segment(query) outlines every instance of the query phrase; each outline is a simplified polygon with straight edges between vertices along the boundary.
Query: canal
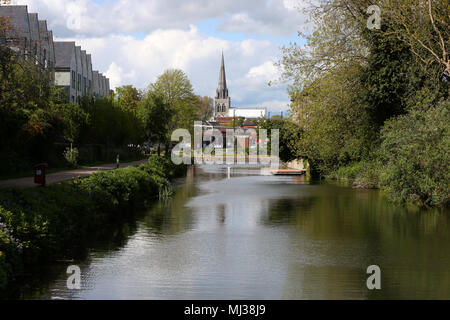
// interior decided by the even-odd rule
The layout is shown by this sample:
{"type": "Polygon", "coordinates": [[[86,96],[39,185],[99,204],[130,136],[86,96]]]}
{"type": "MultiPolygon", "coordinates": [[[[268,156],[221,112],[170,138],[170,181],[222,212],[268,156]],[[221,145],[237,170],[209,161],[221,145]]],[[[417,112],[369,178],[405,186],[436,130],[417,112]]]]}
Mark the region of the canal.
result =
{"type": "Polygon", "coordinates": [[[430,210],[392,205],[378,190],[357,190],[335,183],[309,181],[304,177],[263,176],[258,168],[233,168],[228,180],[226,166],[190,167],[187,177],[176,182],[173,198],[156,202],[147,211],[124,223],[110,235],[93,243],[84,258],[73,261],[62,261],[48,267],[37,282],[33,282],[20,290],[21,298],[30,299],[417,299],[450,299],[450,215],[448,211],[430,210]],[[81,269],[81,290],[67,290],[66,267],[76,263],[81,269]],[[381,290],[368,290],[366,268],[371,265],[378,265],[381,270],[381,290]]]}

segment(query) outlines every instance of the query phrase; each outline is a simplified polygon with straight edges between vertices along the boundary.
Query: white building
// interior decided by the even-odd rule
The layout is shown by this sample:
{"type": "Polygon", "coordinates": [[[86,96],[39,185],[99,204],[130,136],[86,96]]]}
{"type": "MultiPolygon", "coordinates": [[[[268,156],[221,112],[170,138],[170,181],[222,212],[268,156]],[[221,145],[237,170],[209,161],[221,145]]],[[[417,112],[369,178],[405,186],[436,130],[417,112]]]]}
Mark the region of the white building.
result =
{"type": "Polygon", "coordinates": [[[228,117],[242,117],[248,119],[255,119],[262,118],[266,117],[267,113],[267,108],[266,108],[260,107],[262,108],[230,108],[229,110],[228,117]]]}

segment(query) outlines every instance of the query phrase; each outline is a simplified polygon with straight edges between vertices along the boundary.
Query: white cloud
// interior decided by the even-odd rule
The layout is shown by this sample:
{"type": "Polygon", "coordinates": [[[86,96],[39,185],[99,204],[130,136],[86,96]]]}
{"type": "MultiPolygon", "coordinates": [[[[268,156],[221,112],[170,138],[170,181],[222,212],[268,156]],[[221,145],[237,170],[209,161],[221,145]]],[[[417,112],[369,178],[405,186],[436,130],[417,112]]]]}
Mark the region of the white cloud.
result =
{"type": "Polygon", "coordinates": [[[281,101],[288,100],[285,86],[269,87],[268,82],[278,78],[279,72],[272,63],[280,53],[277,45],[268,41],[248,40],[237,42],[229,41],[203,34],[196,27],[191,26],[189,30],[156,30],[143,39],[121,35],[111,35],[101,38],[69,38],[57,40],[74,40],[92,55],[94,69],[98,69],[110,78],[112,88],[130,83],[139,88],[144,89],[168,68],[179,68],[185,71],[193,84],[195,92],[202,95],[213,96],[218,84],[221,54],[224,50],[228,86],[233,106],[266,105],[270,102],[276,102],[273,110],[279,110],[281,101]]]}
{"type": "Polygon", "coordinates": [[[194,24],[212,19],[220,32],[238,32],[250,35],[263,35],[263,39],[291,35],[304,26],[305,18],[297,10],[305,5],[303,0],[148,0],[106,0],[98,3],[93,0],[18,0],[19,4],[28,4],[30,12],[38,12],[40,19],[46,19],[55,36],[62,40],[74,40],[92,55],[93,66],[110,78],[111,88],[130,83],[143,90],[168,68],[179,68],[185,71],[193,84],[197,94],[213,96],[216,90],[219,73],[221,51],[225,53],[228,84],[233,106],[268,106],[274,113],[287,108],[288,98],[285,85],[268,86],[269,81],[276,80],[279,76],[279,71],[274,67],[273,63],[281,53],[278,45],[271,40],[256,40],[252,39],[233,41],[202,33],[194,24]]]}
{"type": "Polygon", "coordinates": [[[188,29],[188,25],[211,19],[217,19],[220,23],[219,29],[225,31],[238,31],[252,34],[291,35],[301,28],[305,21],[304,17],[296,9],[297,4],[302,7],[302,0],[272,0],[268,1],[256,0],[147,0],[111,0],[98,3],[91,0],[18,0],[19,3],[29,5],[30,10],[38,12],[42,18],[48,19],[53,30],[61,36],[72,36],[76,34],[83,34],[87,36],[100,36],[115,33],[148,33],[160,28],[166,29],[179,28],[188,29]]]}

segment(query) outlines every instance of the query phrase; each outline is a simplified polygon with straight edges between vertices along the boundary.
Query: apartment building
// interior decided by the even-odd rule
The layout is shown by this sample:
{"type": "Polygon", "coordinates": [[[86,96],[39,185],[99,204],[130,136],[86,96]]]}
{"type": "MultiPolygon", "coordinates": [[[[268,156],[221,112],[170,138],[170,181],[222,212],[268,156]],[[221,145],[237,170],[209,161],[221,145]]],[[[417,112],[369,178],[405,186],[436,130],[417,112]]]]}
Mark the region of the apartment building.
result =
{"type": "Polygon", "coordinates": [[[38,13],[29,13],[26,5],[0,5],[0,17],[5,19],[10,27],[6,38],[0,40],[0,45],[5,45],[15,52],[21,55],[27,60],[32,59],[36,65],[40,66],[44,70],[49,71],[51,75],[51,79],[57,87],[63,88],[67,95],[69,101],[77,105],[83,96],[93,96],[97,98],[101,98],[109,96],[109,80],[97,71],[94,71],[92,65],[92,56],[74,42],[58,42],[53,40],[53,32],[47,28],[47,20],[39,20],[38,13]]]}

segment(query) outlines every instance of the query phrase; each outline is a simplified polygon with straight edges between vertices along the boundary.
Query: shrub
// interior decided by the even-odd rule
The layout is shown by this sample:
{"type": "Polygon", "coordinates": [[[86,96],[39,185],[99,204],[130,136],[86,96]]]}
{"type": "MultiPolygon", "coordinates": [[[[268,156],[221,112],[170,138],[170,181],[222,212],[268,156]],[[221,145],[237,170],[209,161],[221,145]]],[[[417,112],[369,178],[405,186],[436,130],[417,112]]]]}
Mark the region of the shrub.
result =
{"type": "Polygon", "coordinates": [[[355,178],[352,185],[356,188],[371,189],[380,188],[379,180],[381,172],[382,166],[380,160],[373,160],[369,161],[362,161],[360,169],[357,173],[355,178]]]}
{"type": "Polygon", "coordinates": [[[381,185],[395,201],[412,201],[420,204],[441,206],[448,205],[450,192],[450,153],[450,132],[449,128],[450,124],[449,101],[445,101],[427,110],[419,109],[412,111],[408,114],[387,122],[382,131],[382,137],[381,154],[386,165],[381,176],[381,185]]]}
{"type": "Polygon", "coordinates": [[[330,175],[329,178],[340,180],[347,180],[353,182],[353,187],[358,188],[371,189],[375,188],[379,188],[379,178],[381,170],[381,164],[379,160],[367,160],[365,161],[355,162],[346,166],[341,167],[330,175]]]}
{"type": "Polygon", "coordinates": [[[64,157],[71,166],[76,167],[78,164],[78,159],[79,153],[77,148],[66,148],[63,155],[64,155],[64,157]]]}
{"type": "Polygon", "coordinates": [[[87,178],[73,180],[50,185],[45,188],[35,188],[24,190],[3,190],[0,194],[0,248],[0,290],[5,288],[9,279],[20,270],[21,265],[34,264],[44,258],[48,259],[61,254],[79,243],[90,233],[121,214],[125,214],[136,204],[159,195],[167,195],[170,185],[169,180],[185,171],[185,166],[176,166],[169,159],[154,156],[150,158],[148,162],[138,167],[132,167],[96,173],[87,178]]]}
{"type": "Polygon", "coordinates": [[[336,171],[330,175],[330,178],[341,180],[354,180],[362,170],[362,162],[356,162],[345,166],[341,167],[336,171]]]}

